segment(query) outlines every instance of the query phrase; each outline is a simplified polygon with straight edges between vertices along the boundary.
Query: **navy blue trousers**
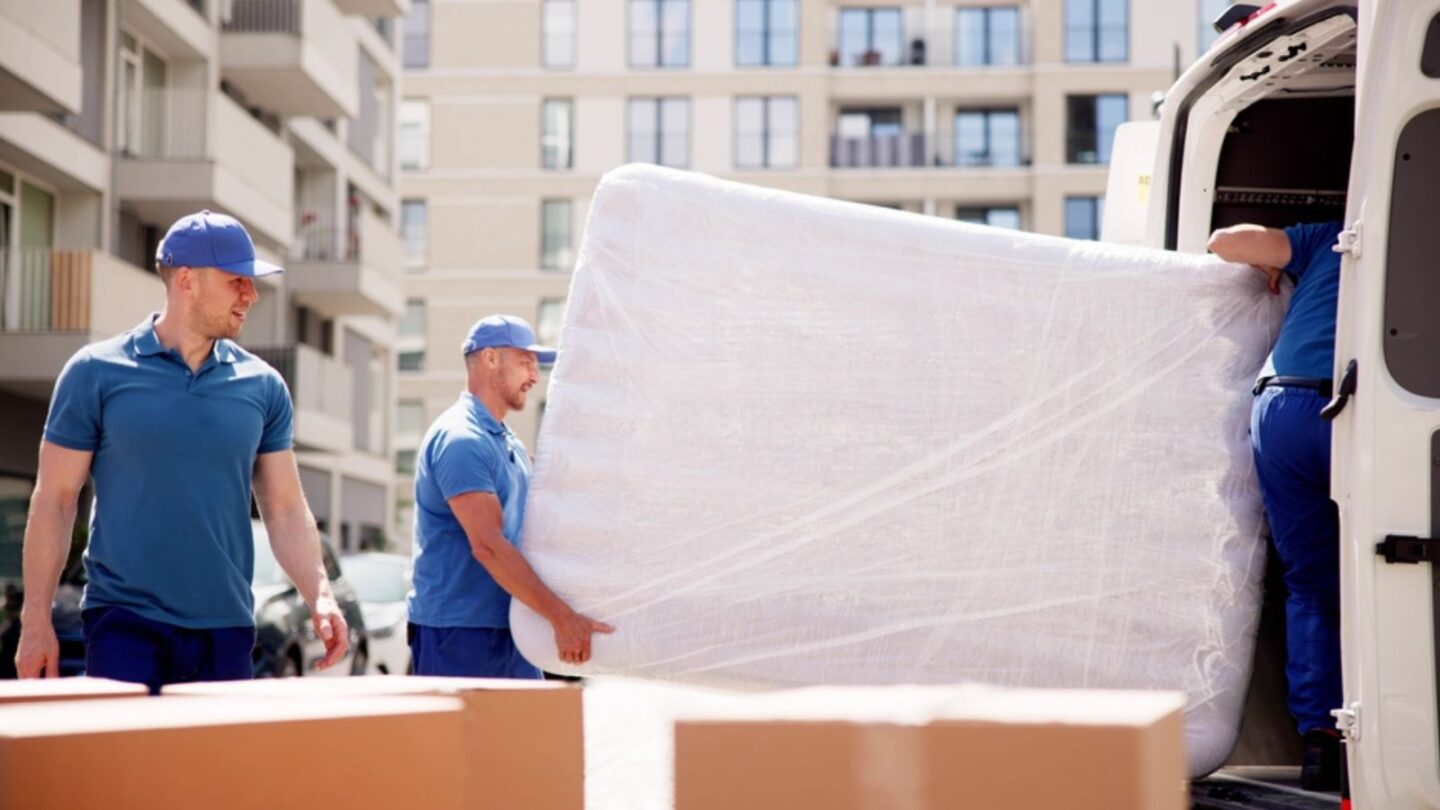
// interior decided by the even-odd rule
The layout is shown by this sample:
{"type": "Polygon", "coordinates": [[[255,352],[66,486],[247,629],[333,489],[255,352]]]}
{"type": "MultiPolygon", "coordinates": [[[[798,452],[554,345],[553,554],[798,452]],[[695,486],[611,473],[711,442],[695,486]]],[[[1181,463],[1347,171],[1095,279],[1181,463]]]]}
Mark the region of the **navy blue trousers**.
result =
{"type": "Polygon", "coordinates": [[[154,695],[166,684],[191,682],[250,679],[253,675],[252,652],[255,642],[255,628],[250,626],[209,629],[190,629],[152,620],[121,607],[103,606],[85,610],[82,615],[87,675],[146,685],[154,695]]]}
{"type": "Polygon", "coordinates": [[[1337,508],[1330,498],[1330,426],[1318,416],[1327,401],[1319,392],[1303,388],[1270,387],[1259,393],[1253,405],[1251,434],[1257,471],[1275,549],[1281,563],[1288,594],[1286,609],[1288,707],[1302,734],[1313,729],[1335,727],[1329,711],[1340,707],[1343,700],[1340,647],[1339,525],[1337,508]]]}
{"type": "Polygon", "coordinates": [[[434,627],[410,624],[409,638],[415,675],[539,679],[543,677],[540,670],[523,657],[514,643],[510,629],[498,628],[434,627]]]}

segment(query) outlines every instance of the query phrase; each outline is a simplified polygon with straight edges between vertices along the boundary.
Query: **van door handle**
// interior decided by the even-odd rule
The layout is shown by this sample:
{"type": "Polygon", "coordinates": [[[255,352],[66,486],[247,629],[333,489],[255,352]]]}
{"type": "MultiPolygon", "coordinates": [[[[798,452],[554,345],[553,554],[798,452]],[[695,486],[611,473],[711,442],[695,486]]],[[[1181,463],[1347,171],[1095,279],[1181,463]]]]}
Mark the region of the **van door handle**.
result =
{"type": "Polygon", "coordinates": [[[1320,412],[1320,416],[1325,422],[1333,421],[1346,407],[1350,398],[1356,391],[1357,363],[1356,359],[1351,359],[1348,363],[1337,391],[1332,399],[1320,412]]]}

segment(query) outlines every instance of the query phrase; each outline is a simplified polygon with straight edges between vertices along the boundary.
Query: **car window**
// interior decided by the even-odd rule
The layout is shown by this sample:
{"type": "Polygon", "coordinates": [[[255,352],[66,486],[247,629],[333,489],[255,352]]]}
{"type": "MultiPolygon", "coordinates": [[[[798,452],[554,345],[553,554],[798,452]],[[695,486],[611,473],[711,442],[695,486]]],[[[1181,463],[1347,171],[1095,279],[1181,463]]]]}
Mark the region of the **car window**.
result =
{"type": "Polygon", "coordinates": [[[345,571],[347,579],[355,589],[361,600],[367,602],[397,602],[405,600],[409,587],[405,574],[405,567],[403,563],[359,556],[345,558],[345,571]]]}

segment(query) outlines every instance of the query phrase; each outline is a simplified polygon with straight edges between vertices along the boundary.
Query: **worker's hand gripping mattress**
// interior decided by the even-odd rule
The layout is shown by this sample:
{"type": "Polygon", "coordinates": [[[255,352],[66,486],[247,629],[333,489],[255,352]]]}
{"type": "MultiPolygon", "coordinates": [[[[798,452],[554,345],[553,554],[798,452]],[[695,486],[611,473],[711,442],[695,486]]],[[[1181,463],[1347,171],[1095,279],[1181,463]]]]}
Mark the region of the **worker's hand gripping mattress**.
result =
{"type": "Polygon", "coordinates": [[[1042,237],[741,185],[664,169],[630,166],[606,175],[595,195],[560,337],[527,512],[523,549],[543,579],[579,611],[618,627],[612,636],[596,636],[594,660],[577,669],[558,662],[550,626],[517,601],[511,614],[516,638],[528,659],[554,672],[613,673],[716,686],[981,682],[1015,686],[1177,689],[1186,692],[1190,771],[1200,775],[1222,764],[1236,738],[1258,620],[1263,552],[1261,509],[1247,435],[1251,386],[1284,311],[1256,271],[1200,257],[1042,237]]]}

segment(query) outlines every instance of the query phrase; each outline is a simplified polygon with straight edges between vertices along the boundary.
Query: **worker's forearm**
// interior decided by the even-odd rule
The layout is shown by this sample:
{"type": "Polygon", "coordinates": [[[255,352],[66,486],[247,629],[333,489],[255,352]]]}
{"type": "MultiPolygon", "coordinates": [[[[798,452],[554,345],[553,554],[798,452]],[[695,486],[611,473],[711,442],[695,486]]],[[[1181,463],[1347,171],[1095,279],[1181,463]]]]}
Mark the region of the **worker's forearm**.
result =
{"type": "Polygon", "coordinates": [[[22,625],[50,625],[52,606],[57,586],[67,558],[76,514],[75,499],[49,497],[37,492],[32,504],[24,538],[23,557],[23,581],[25,597],[22,612],[22,625]]]}
{"type": "Polygon", "coordinates": [[[272,549],[279,564],[295,585],[302,598],[313,607],[320,596],[331,596],[328,580],[321,554],[318,530],[309,509],[303,505],[282,513],[265,515],[265,524],[271,538],[272,549]]]}
{"type": "Polygon", "coordinates": [[[572,612],[568,605],[546,586],[520,552],[496,532],[493,537],[480,541],[472,541],[472,554],[504,590],[552,623],[566,616],[572,612]]]}

